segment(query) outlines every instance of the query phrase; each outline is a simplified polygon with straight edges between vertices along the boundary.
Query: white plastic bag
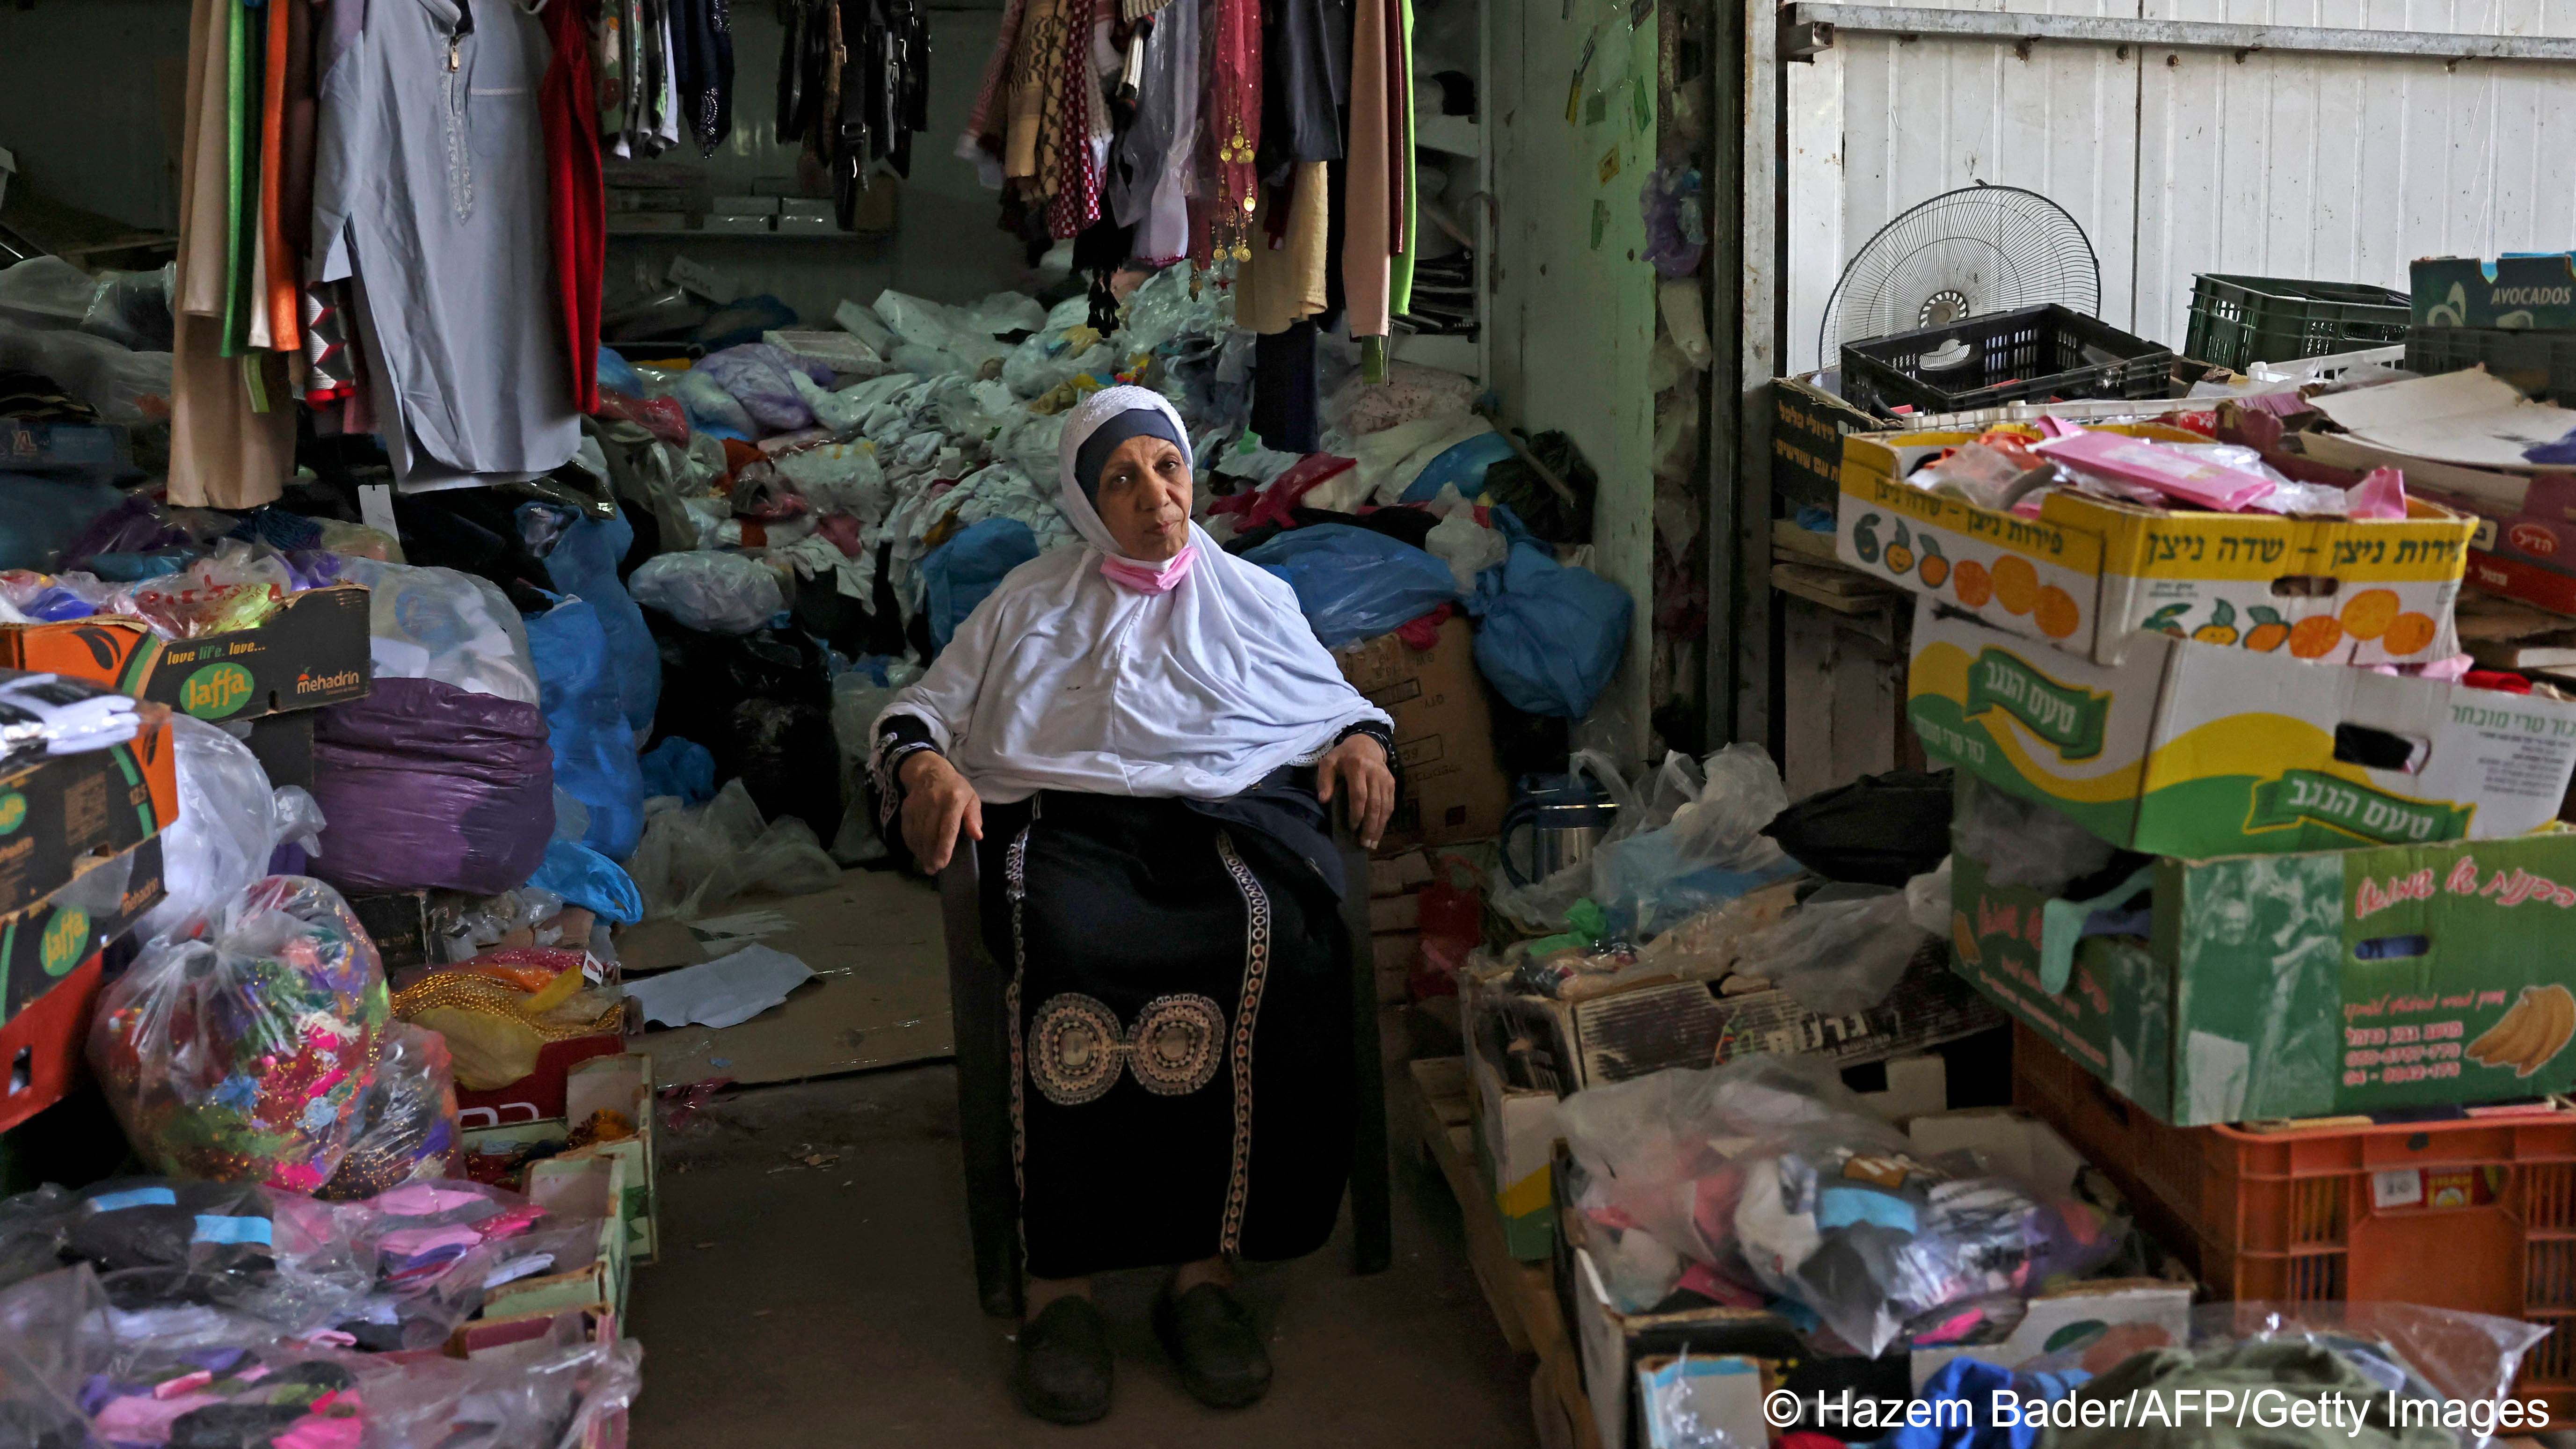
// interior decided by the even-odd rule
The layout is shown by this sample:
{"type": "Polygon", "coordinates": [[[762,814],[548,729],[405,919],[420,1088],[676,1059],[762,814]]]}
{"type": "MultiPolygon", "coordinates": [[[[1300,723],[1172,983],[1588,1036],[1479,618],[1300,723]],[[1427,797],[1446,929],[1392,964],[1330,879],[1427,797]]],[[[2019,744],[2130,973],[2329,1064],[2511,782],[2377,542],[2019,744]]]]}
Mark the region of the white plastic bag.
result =
{"type": "Polygon", "coordinates": [[[785,606],[778,578],[766,565],[746,555],[700,550],[660,554],[637,568],[628,580],[629,591],[640,605],[658,610],[687,627],[715,633],[743,634],[762,627],[785,606]]]}
{"type": "Polygon", "coordinates": [[[905,660],[895,660],[886,667],[887,684],[879,685],[871,673],[855,669],[837,676],[833,681],[832,726],[839,753],[846,810],[830,852],[839,863],[849,867],[882,858],[887,852],[861,775],[874,745],[869,732],[874,720],[899,692],[920,677],[923,669],[905,660]]]}
{"type": "Polygon", "coordinates": [[[1771,981],[1812,1012],[1824,1016],[1853,1016],[1877,1006],[1897,984],[1914,954],[1929,937],[1910,919],[1908,893],[1879,887],[1827,885],[1778,924],[1742,941],[1737,958],[1739,969],[1771,981]]]}
{"type": "Polygon", "coordinates": [[[776,459],[775,471],[809,501],[817,514],[845,513],[857,519],[863,527],[879,522],[890,508],[891,500],[874,445],[864,442],[826,443],[776,459]]]}
{"type": "Polygon", "coordinates": [[[1794,865],[1762,830],[1787,804],[1785,788],[1767,753],[1755,745],[1739,742],[1696,762],[1678,752],[1670,752],[1636,821],[1641,829],[1607,842],[1592,854],[1591,894],[1612,919],[1647,937],[1677,925],[1692,914],[1793,873],[1794,865]]]}
{"type": "Polygon", "coordinates": [[[246,886],[266,875],[269,859],[279,845],[293,839],[314,852],[322,822],[318,806],[301,787],[272,788],[260,763],[243,743],[221,728],[190,716],[173,714],[172,729],[180,813],[161,833],[165,896],[139,923],[138,937],[147,942],[163,936],[184,940],[246,886]]]}
{"type": "Polygon", "coordinates": [[[1476,522],[1472,510],[1462,509],[1450,513],[1429,531],[1423,547],[1449,565],[1461,594],[1471,596],[1476,592],[1476,576],[1485,569],[1503,562],[1510,549],[1501,532],[1476,522]]]}
{"type": "Polygon", "coordinates": [[[541,698],[521,616],[497,586],[481,578],[451,569],[392,564],[344,555],[343,574],[370,589],[373,673],[383,677],[433,679],[462,689],[533,705],[541,698]]]}
{"type": "Polygon", "coordinates": [[[1992,787],[1974,778],[1967,779],[1953,825],[1954,846],[1981,863],[1988,884],[1999,887],[2028,887],[2054,896],[2069,882],[2102,870],[2110,863],[2116,848],[2058,811],[1992,787]]]}

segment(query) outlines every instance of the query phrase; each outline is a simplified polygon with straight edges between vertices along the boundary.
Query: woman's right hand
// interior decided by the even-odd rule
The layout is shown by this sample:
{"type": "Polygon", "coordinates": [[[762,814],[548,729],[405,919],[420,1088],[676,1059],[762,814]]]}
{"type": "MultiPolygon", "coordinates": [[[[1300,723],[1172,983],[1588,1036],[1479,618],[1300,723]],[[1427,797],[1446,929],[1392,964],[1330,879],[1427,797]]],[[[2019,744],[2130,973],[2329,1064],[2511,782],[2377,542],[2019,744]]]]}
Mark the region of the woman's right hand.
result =
{"type": "Polygon", "coordinates": [[[961,828],[965,836],[980,842],[983,836],[980,800],[964,777],[942,756],[931,750],[918,750],[905,759],[897,771],[905,793],[900,817],[905,841],[924,872],[935,877],[945,868],[959,839],[961,828]]]}

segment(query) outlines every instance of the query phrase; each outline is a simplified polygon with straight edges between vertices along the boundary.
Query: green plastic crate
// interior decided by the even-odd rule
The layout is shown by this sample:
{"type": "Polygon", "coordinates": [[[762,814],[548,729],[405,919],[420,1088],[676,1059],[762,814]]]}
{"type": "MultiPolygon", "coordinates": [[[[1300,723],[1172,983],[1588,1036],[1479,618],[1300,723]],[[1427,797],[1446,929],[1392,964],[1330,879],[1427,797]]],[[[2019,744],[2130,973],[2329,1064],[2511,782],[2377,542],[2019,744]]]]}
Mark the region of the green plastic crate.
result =
{"type": "Polygon", "coordinates": [[[2406,293],[2360,283],[2308,281],[2225,274],[2197,274],[2195,281],[2185,355],[2240,371],[2254,362],[2282,362],[2405,341],[2412,304],[2406,293]]]}

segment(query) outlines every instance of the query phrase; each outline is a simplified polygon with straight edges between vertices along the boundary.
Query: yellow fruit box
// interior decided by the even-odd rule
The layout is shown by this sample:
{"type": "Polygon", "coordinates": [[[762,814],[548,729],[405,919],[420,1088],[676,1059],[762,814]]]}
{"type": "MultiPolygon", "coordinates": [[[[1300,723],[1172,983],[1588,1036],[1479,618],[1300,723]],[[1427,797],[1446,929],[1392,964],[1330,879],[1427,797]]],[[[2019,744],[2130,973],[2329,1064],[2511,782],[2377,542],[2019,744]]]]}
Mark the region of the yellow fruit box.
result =
{"type": "MultiPolygon", "coordinates": [[[[1843,443],[1836,554],[1843,563],[1972,614],[1997,628],[2115,665],[2133,632],[2143,630],[2314,662],[2361,665],[2428,662],[2458,653],[2452,613],[2476,520],[2426,500],[2410,498],[2408,519],[2366,520],[2161,510],[2062,489],[2045,494],[2037,518],[2026,518],[1925,491],[1904,481],[1910,471],[1941,450],[1977,440],[1973,431],[1846,435],[1843,443]]],[[[2155,424],[2119,424],[2106,429],[2154,441],[2206,443],[2199,435],[2155,424]]]]}

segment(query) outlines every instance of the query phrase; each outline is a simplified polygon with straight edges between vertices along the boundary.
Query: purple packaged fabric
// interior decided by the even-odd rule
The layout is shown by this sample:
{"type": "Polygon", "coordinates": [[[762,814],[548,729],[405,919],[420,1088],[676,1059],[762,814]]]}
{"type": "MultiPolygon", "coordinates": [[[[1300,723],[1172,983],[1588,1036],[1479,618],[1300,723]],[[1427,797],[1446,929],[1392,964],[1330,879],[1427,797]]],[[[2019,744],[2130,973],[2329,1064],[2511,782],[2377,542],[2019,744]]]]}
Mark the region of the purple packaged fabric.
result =
{"type": "Polygon", "coordinates": [[[488,896],[522,885],[540,865],[554,828],[552,758],[545,721],[538,706],[462,690],[440,681],[378,677],[369,698],[319,710],[315,729],[313,792],[327,820],[313,874],[347,891],[450,889],[488,896]]]}
{"type": "Polygon", "coordinates": [[[834,379],[830,368],[770,343],[750,343],[715,352],[699,361],[694,370],[711,379],[739,402],[753,421],[772,434],[814,427],[815,416],[793,386],[790,371],[801,372],[827,388],[834,379]]]}

